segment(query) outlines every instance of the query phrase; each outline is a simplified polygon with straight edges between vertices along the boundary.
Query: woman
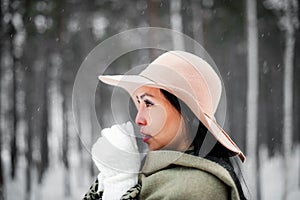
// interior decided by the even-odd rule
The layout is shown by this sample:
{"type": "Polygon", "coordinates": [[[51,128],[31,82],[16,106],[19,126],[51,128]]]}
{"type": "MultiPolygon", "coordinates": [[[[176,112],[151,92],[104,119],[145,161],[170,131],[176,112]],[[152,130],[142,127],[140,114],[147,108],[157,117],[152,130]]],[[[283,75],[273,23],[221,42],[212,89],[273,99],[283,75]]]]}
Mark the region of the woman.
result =
{"type": "MultiPolygon", "coordinates": [[[[131,96],[138,111],[135,122],[140,128],[142,139],[148,146],[150,150],[137,181],[137,177],[123,173],[122,178],[115,178],[118,173],[116,171],[112,172],[94,158],[95,163],[101,172],[96,182],[86,195],[85,199],[128,199],[245,199],[240,183],[228,158],[237,155],[243,162],[246,158],[239,148],[216,122],[214,116],[220,99],[222,87],[220,79],[211,66],[204,60],[190,53],[181,51],[171,51],[163,54],[156,59],[142,72],[138,75],[114,76],[99,76],[100,81],[108,84],[124,88],[131,96]],[[208,130],[213,135],[217,142],[204,158],[198,156],[203,146],[204,139],[208,130]],[[118,195],[112,197],[115,192],[119,191],[118,195]],[[121,198],[119,194],[127,191],[121,198]]],[[[97,142],[95,146],[105,146],[105,144],[113,143],[118,139],[112,137],[119,135],[122,141],[126,141],[125,137],[118,133],[124,131],[130,133],[134,131],[128,123],[120,127],[114,126],[110,129],[104,129],[103,133],[104,137],[97,142]]],[[[129,139],[129,145],[119,144],[115,145],[125,147],[131,145],[131,150],[136,149],[136,144],[129,139]]],[[[103,156],[99,149],[93,148],[94,155],[103,156]]],[[[107,155],[110,159],[119,153],[107,155]]],[[[138,167],[136,165],[128,168],[138,167]]]]}

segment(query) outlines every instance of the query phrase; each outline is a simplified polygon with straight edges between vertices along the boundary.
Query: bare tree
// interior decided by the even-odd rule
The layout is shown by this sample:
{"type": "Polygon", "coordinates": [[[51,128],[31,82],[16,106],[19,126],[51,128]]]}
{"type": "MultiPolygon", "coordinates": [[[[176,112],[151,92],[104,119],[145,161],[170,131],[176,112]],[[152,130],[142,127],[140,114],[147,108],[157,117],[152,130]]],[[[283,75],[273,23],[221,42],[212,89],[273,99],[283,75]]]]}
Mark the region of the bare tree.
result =
{"type": "Polygon", "coordinates": [[[65,190],[65,194],[66,196],[70,196],[71,192],[70,182],[69,165],[69,132],[68,113],[67,102],[67,98],[66,94],[64,94],[63,103],[63,132],[62,151],[62,158],[64,166],[64,176],[65,190]]]}
{"type": "MultiPolygon", "coordinates": [[[[4,199],[5,187],[4,182],[5,184],[4,179],[3,165],[2,156],[2,131],[0,126],[0,200],[3,200],[4,199]]],[[[0,114],[1,112],[1,97],[0,99],[0,114]]],[[[0,95],[2,91],[1,88],[1,82],[0,84],[0,95]]],[[[0,78],[1,76],[1,66],[0,68],[0,78]]],[[[2,116],[2,115],[0,116],[1,118],[2,116]]],[[[0,61],[1,63],[1,58],[0,61]]],[[[1,30],[1,26],[0,28],[1,30]]]]}
{"type": "MultiPolygon", "coordinates": [[[[182,24],[181,9],[181,0],[174,0],[170,1],[170,14],[171,28],[176,31],[181,32],[182,32],[182,24]]],[[[175,36],[173,33],[173,46],[175,50],[184,50],[184,42],[183,37],[177,34],[175,36]]]]}
{"type": "Polygon", "coordinates": [[[246,149],[248,160],[248,166],[247,170],[249,173],[249,186],[252,191],[253,199],[260,199],[260,186],[259,159],[257,139],[258,132],[257,131],[257,119],[259,88],[259,81],[258,58],[258,42],[257,19],[257,15],[256,0],[247,0],[246,8],[247,12],[247,31],[248,55],[247,59],[248,73],[247,101],[247,112],[246,135],[246,149]]]}
{"type": "Polygon", "coordinates": [[[33,134],[33,124],[32,115],[33,105],[32,92],[31,90],[32,86],[30,81],[28,81],[28,80],[31,75],[31,70],[27,69],[25,74],[26,82],[26,95],[25,99],[26,111],[26,115],[27,128],[25,136],[26,140],[26,146],[27,148],[25,154],[27,164],[26,167],[26,200],[30,199],[31,188],[32,178],[32,174],[31,172],[33,164],[33,160],[32,156],[33,146],[32,140],[33,134]]]}
{"type": "MultiPolygon", "coordinates": [[[[33,78],[32,77],[32,73],[33,71],[32,67],[27,67],[24,71],[24,79],[25,101],[25,122],[27,126],[25,133],[25,141],[26,145],[25,154],[26,165],[25,174],[25,188],[26,194],[25,198],[26,200],[30,200],[31,196],[32,170],[31,172],[33,165],[33,159],[32,155],[33,149],[33,140],[32,142],[33,134],[33,124],[32,115],[33,111],[34,103],[32,88],[32,81],[28,81],[33,78]]],[[[30,25],[29,20],[30,12],[32,4],[30,0],[26,0],[24,3],[25,12],[23,16],[23,20],[25,25],[25,32],[29,32],[30,28],[29,23],[30,25]]],[[[23,64],[28,66],[32,66],[33,61],[28,57],[31,57],[27,53],[26,51],[23,56],[23,64]]],[[[25,46],[29,44],[28,40],[25,44],[25,46]]]]}
{"type": "Polygon", "coordinates": [[[48,168],[49,162],[48,151],[49,153],[48,136],[49,129],[48,116],[48,90],[49,80],[48,73],[50,69],[49,70],[49,65],[46,64],[46,65],[43,71],[41,72],[42,74],[43,79],[41,85],[42,83],[42,93],[41,102],[42,100],[41,107],[41,124],[39,137],[40,141],[39,140],[40,146],[40,156],[38,172],[38,183],[42,183],[43,176],[47,168],[48,168]]]}
{"type": "MultiPolygon", "coordinates": [[[[11,93],[12,97],[12,104],[10,110],[11,128],[10,150],[11,160],[10,159],[11,164],[10,170],[10,174],[13,179],[15,178],[16,165],[17,161],[17,147],[16,142],[17,138],[16,129],[17,120],[16,107],[16,92],[17,94],[16,88],[17,90],[16,81],[16,71],[17,59],[14,52],[15,49],[14,40],[15,37],[17,32],[16,28],[13,23],[13,19],[11,19],[8,24],[8,28],[7,33],[9,37],[7,37],[9,40],[9,49],[12,62],[11,64],[12,78],[11,85],[12,83],[12,89],[11,93]]],[[[13,1],[9,6],[9,14],[14,15],[16,10],[13,6],[12,8],[13,1]]]]}
{"type": "Polygon", "coordinates": [[[149,3],[149,21],[151,26],[158,26],[157,8],[158,7],[157,2],[158,1],[149,0],[148,5],[149,3]]]}
{"type": "Polygon", "coordinates": [[[280,1],[270,0],[266,0],[264,3],[265,7],[274,11],[277,16],[279,20],[279,28],[285,32],[285,47],[283,60],[284,64],[283,87],[283,137],[284,171],[285,172],[284,179],[284,186],[283,199],[288,199],[288,190],[290,187],[290,182],[288,173],[288,169],[290,162],[290,158],[293,136],[293,82],[294,78],[293,74],[294,68],[294,59],[295,37],[295,29],[299,28],[298,11],[298,1],[294,0],[286,0],[280,1]]]}
{"type": "Polygon", "coordinates": [[[193,19],[193,33],[194,39],[198,42],[203,46],[204,46],[203,26],[203,11],[201,3],[201,1],[192,1],[191,3],[193,19]]]}
{"type": "MultiPolygon", "coordinates": [[[[2,98],[2,86],[1,82],[2,74],[2,54],[3,50],[5,33],[4,32],[4,28],[3,15],[2,9],[0,9],[0,20],[1,18],[0,27],[0,66],[0,95],[2,98]]],[[[0,124],[0,200],[4,200],[5,193],[4,176],[3,168],[2,153],[2,142],[3,144],[2,137],[2,128],[0,124]]],[[[1,112],[2,104],[1,97],[0,100],[0,123],[2,120],[2,116],[1,112]]],[[[2,7],[2,0],[0,3],[2,7]]]]}
{"type": "MultiPolygon", "coordinates": [[[[149,20],[150,26],[155,27],[159,26],[159,23],[157,10],[158,4],[157,6],[157,1],[151,0],[149,0],[148,5],[149,3],[149,20]]],[[[153,59],[157,57],[158,55],[156,51],[152,50],[151,50],[150,54],[150,58],[153,59]]],[[[151,35],[152,38],[150,39],[154,42],[152,43],[157,43],[157,39],[155,34],[151,35]]]]}
{"type": "MultiPolygon", "coordinates": [[[[294,57],[295,35],[295,28],[298,28],[298,2],[295,0],[285,0],[283,9],[284,11],[284,17],[285,21],[284,25],[285,33],[285,42],[284,65],[284,81],[283,85],[284,95],[284,114],[283,135],[284,155],[285,161],[284,168],[284,172],[288,172],[288,168],[290,163],[290,157],[293,135],[293,79],[294,81],[293,75],[294,57]]],[[[283,199],[287,199],[288,191],[290,185],[289,176],[287,173],[285,176],[284,190],[283,199]]]]}
{"type": "MultiPolygon", "coordinates": [[[[285,32],[285,41],[284,64],[284,81],[283,85],[284,95],[284,115],[283,134],[284,156],[285,161],[284,168],[284,172],[287,172],[288,172],[288,168],[290,163],[290,157],[292,142],[293,134],[293,82],[294,78],[293,77],[294,56],[295,34],[295,30],[298,26],[298,2],[295,0],[285,0],[283,6],[284,14],[283,19],[286,23],[283,23],[285,32]]],[[[284,190],[283,199],[287,199],[288,191],[290,184],[289,177],[287,173],[286,173],[284,182],[284,190]]]]}

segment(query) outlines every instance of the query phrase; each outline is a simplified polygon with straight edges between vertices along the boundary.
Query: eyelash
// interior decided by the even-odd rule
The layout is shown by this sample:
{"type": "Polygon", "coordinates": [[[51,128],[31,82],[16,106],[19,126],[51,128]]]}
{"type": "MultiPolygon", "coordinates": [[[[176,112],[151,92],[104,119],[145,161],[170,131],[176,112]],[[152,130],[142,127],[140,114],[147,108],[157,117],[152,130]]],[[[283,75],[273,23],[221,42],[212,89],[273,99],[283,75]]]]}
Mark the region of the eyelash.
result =
{"type": "Polygon", "coordinates": [[[144,101],[146,105],[146,107],[148,107],[154,105],[151,101],[147,100],[144,100],[144,101]]]}
{"type": "MultiPolygon", "coordinates": [[[[151,102],[152,101],[147,100],[143,100],[147,108],[148,107],[155,105],[151,102]]],[[[137,100],[138,103],[140,103],[140,100],[137,100]]]]}

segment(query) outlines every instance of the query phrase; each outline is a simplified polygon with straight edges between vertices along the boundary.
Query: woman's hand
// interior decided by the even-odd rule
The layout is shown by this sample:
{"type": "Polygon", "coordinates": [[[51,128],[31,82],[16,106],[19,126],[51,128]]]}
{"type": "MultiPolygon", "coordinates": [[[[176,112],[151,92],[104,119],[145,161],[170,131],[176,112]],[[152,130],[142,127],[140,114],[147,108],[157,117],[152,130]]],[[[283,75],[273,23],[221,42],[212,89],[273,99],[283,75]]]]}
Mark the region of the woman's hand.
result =
{"type": "Polygon", "coordinates": [[[129,189],[137,184],[138,174],[140,167],[140,158],[137,145],[136,140],[131,122],[130,121],[121,125],[114,125],[110,128],[106,128],[101,131],[102,137],[99,138],[92,148],[92,157],[97,167],[101,172],[98,176],[99,186],[99,190],[104,190],[103,199],[120,199],[123,194],[129,189]]]}

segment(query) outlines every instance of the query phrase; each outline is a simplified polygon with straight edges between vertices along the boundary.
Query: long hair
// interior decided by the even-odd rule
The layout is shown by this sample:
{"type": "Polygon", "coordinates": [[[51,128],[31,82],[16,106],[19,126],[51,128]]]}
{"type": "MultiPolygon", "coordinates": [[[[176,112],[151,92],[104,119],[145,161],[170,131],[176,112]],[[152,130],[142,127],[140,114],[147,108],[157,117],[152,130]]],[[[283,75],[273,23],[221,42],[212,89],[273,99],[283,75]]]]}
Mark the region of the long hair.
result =
{"type": "MultiPolygon", "coordinates": [[[[178,112],[182,115],[186,125],[189,127],[188,130],[193,131],[197,129],[196,133],[189,132],[190,136],[194,137],[192,142],[193,148],[193,153],[195,156],[199,156],[199,152],[206,136],[208,130],[205,126],[193,113],[186,104],[181,101],[174,95],[165,90],[161,89],[160,90],[164,96],[178,112]],[[199,126],[196,129],[195,126],[199,126]]],[[[229,158],[234,155],[231,151],[224,147],[221,143],[217,141],[217,142],[209,153],[204,157],[217,163],[226,169],[229,173],[234,181],[239,193],[240,199],[245,200],[246,198],[243,191],[241,184],[234,170],[234,168],[229,158]]]]}
{"type": "Polygon", "coordinates": [[[167,91],[162,89],[160,89],[160,90],[164,96],[171,104],[183,117],[185,123],[188,127],[189,137],[193,138],[192,144],[194,148],[193,149],[193,154],[197,156],[198,156],[199,152],[208,130],[194,115],[190,109],[182,102],[175,96],[167,91]]]}

